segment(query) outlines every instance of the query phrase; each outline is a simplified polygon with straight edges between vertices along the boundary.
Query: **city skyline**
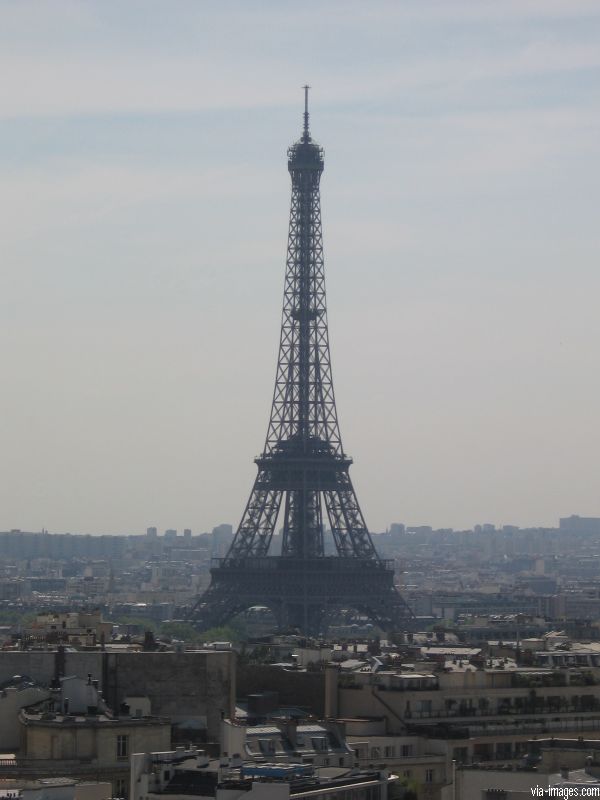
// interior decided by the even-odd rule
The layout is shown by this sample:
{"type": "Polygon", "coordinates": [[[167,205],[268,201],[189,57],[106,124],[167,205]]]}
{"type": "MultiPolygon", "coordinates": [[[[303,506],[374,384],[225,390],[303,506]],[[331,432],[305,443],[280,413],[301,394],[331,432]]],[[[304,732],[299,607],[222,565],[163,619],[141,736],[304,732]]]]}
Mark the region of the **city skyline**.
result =
{"type": "Polygon", "coordinates": [[[15,76],[0,89],[3,260],[0,335],[4,379],[0,402],[4,467],[0,493],[0,528],[114,533],[239,522],[264,436],[275,368],[287,230],[286,146],[300,128],[303,82],[311,83],[312,130],[328,156],[323,181],[323,219],[334,374],[345,448],[357,461],[350,472],[373,532],[397,520],[463,529],[476,521],[553,526],[562,515],[598,515],[598,316],[597,223],[600,109],[598,103],[600,8],[593,2],[521,2],[494,5],[470,2],[330,4],[323,9],[310,2],[292,10],[270,2],[249,13],[244,5],[180,2],[172,14],[160,3],[126,4],[25,2],[0,6],[4,74],[15,76]]]}
{"type": "MultiPolygon", "coordinates": [[[[509,532],[514,529],[521,532],[551,530],[570,530],[569,523],[579,526],[588,524],[595,530],[600,524],[600,517],[588,517],[578,514],[571,514],[556,520],[550,525],[541,525],[522,526],[515,523],[482,521],[475,522],[463,528],[454,528],[448,525],[433,526],[427,520],[407,522],[397,520],[390,522],[381,529],[371,529],[370,533],[375,536],[388,535],[400,527],[408,534],[415,532],[448,533],[468,533],[509,532]]],[[[29,530],[18,528],[0,530],[4,534],[34,534],[78,536],[111,536],[128,537],[133,536],[174,537],[183,539],[190,536],[206,536],[221,532],[223,528],[231,528],[229,535],[232,539],[237,527],[234,522],[223,520],[218,523],[196,527],[161,527],[151,523],[145,528],[118,531],[114,532],[101,531],[92,533],[85,530],[49,530],[45,528],[38,530],[29,530]]],[[[328,538],[328,547],[334,546],[330,527],[325,523],[324,532],[328,538]]],[[[274,532],[273,536],[279,539],[284,531],[280,525],[274,532]]]]}

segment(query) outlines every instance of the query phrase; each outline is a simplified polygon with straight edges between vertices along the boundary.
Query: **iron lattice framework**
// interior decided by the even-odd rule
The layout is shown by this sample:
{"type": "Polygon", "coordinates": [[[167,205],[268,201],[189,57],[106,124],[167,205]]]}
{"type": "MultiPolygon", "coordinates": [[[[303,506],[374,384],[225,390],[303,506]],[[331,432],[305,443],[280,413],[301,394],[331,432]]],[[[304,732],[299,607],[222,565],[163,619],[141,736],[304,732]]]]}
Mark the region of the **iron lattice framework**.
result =
{"type": "Polygon", "coordinates": [[[264,451],[256,461],[259,471],[238,529],[228,553],[211,570],[211,585],[194,606],[193,615],[201,628],[218,625],[252,605],[268,605],[275,614],[281,627],[294,627],[306,633],[318,633],[325,625],[328,610],[351,607],[363,612],[384,629],[399,628],[412,614],[394,587],[392,564],[379,559],[362,513],[348,472],[352,460],[345,455],[339,429],[332,377],[327,318],[319,184],[324,165],[323,150],[310,138],[306,88],[302,138],[288,149],[288,168],[291,176],[292,192],[280,345],[273,399],[264,451]],[[269,555],[270,544],[283,503],[283,536],[280,556],[269,555]],[[337,556],[324,556],[323,505],[333,534],[337,556]]]}

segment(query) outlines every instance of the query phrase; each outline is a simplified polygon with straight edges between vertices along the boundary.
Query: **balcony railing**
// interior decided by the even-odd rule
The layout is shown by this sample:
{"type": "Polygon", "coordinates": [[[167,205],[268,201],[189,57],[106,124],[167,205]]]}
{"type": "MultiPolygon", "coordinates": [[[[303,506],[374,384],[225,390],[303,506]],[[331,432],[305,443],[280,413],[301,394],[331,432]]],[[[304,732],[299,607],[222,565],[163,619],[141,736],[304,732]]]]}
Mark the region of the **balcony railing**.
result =
{"type": "Polygon", "coordinates": [[[71,775],[85,775],[96,772],[102,774],[121,770],[125,772],[129,770],[129,762],[114,762],[99,764],[97,760],[73,759],[50,759],[6,758],[0,760],[0,768],[5,777],[30,776],[61,776],[67,773],[71,775]]]}
{"type": "Polygon", "coordinates": [[[437,724],[423,725],[409,725],[409,731],[416,735],[425,735],[433,739],[467,739],[474,736],[532,735],[543,733],[548,733],[600,731],[600,718],[592,719],[581,718],[569,719],[533,719],[519,720],[512,718],[503,723],[498,720],[483,723],[457,723],[441,722],[437,724]]]}
{"type": "Polygon", "coordinates": [[[487,719],[498,718],[532,716],[550,716],[558,718],[568,715],[600,714],[600,700],[594,698],[595,702],[576,705],[572,704],[568,705],[551,705],[547,703],[526,701],[521,707],[509,706],[484,709],[480,708],[463,708],[459,706],[442,710],[423,711],[423,710],[404,712],[403,716],[407,720],[468,720],[476,718],[483,718],[487,719]]]}

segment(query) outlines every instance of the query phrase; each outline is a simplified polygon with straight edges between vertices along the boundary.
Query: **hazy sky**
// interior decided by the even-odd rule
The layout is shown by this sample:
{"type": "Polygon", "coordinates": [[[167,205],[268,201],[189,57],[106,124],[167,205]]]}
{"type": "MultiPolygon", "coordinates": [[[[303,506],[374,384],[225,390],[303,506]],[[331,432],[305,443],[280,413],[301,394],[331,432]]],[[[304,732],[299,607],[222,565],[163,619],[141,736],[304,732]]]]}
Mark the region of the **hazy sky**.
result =
{"type": "Polygon", "coordinates": [[[330,330],[338,408],[346,451],[356,460],[351,473],[371,530],[383,530],[391,521],[461,527],[483,522],[550,525],[566,514],[600,515],[600,223],[600,2],[593,0],[397,0],[391,2],[136,0],[64,1],[0,0],[0,527],[100,533],[141,532],[149,525],[205,530],[225,520],[237,525],[256,473],[252,459],[263,447],[273,386],[280,320],[289,202],[286,148],[300,133],[303,82],[311,83],[312,133],[326,149],[322,197],[330,330]]]}

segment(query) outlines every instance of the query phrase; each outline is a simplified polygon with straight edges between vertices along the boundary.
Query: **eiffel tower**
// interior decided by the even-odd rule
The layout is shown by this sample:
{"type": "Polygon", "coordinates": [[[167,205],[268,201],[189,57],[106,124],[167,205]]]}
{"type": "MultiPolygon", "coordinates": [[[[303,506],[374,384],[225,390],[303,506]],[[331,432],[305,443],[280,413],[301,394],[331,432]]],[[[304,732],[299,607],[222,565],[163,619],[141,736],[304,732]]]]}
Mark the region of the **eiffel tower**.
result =
{"type": "Polygon", "coordinates": [[[319,184],[324,165],[323,149],[312,139],[309,129],[308,89],[305,85],[304,123],[301,138],[287,150],[292,190],[280,344],[273,400],[264,450],[255,461],[259,470],[239,526],[226,556],[213,564],[210,587],[197,600],[190,616],[201,630],[222,624],[236,614],[256,605],[268,606],[275,615],[280,629],[295,629],[310,636],[323,632],[332,611],[354,608],[385,630],[401,629],[413,615],[393,584],[393,563],[379,558],[359,505],[348,470],[353,460],[344,453],[338,422],[332,378],[327,319],[319,184]],[[283,518],[281,555],[268,554],[280,510],[283,518]],[[338,554],[326,557],[324,549],[324,510],[327,517],[338,554]]]}

